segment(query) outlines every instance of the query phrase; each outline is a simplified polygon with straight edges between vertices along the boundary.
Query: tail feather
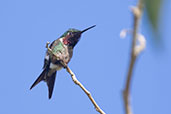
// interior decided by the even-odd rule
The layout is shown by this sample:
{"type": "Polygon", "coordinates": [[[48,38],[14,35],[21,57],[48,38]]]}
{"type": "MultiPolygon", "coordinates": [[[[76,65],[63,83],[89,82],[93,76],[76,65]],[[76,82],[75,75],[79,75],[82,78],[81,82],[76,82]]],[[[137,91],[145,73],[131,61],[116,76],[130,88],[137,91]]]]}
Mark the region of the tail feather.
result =
{"type": "Polygon", "coordinates": [[[35,81],[30,88],[30,90],[34,87],[40,82],[43,80],[44,80],[44,76],[46,75],[46,69],[44,69],[42,73],[40,75],[35,81]]]}
{"type": "Polygon", "coordinates": [[[49,78],[48,76],[47,82],[49,94],[49,99],[51,99],[53,91],[55,80],[56,76],[56,72],[54,72],[49,78]]]}

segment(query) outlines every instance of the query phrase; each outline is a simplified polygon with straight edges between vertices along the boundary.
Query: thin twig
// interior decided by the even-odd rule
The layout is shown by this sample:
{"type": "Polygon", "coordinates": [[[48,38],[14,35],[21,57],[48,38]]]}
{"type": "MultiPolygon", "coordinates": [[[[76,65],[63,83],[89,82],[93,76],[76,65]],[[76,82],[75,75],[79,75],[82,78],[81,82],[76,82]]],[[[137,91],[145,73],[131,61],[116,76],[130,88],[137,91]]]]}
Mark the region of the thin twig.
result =
{"type": "MultiPolygon", "coordinates": [[[[61,64],[65,66],[63,67],[67,69],[65,70],[70,74],[72,79],[74,83],[80,87],[86,94],[93,104],[96,110],[97,111],[101,114],[105,114],[102,109],[98,106],[93,97],[92,97],[90,92],[78,81],[75,75],[67,65],[65,65],[61,60],[61,64]]],[[[54,55],[54,57],[55,55],[58,61],[59,59],[60,58],[56,56],[48,46],[49,42],[46,43],[46,48],[47,48],[49,53],[54,55]]]]}
{"type": "Polygon", "coordinates": [[[97,111],[101,114],[105,114],[102,109],[98,106],[93,97],[92,97],[90,92],[78,81],[75,75],[67,65],[66,69],[67,71],[71,76],[71,77],[75,84],[79,86],[86,94],[89,98],[93,104],[96,110],[97,111]]]}
{"type": "Polygon", "coordinates": [[[126,84],[124,89],[123,92],[124,105],[125,109],[125,113],[128,114],[132,114],[132,109],[130,103],[130,85],[132,78],[132,74],[134,67],[137,56],[140,52],[141,51],[142,51],[140,48],[138,53],[136,52],[135,51],[136,46],[136,42],[138,34],[139,22],[141,18],[143,6],[143,0],[139,0],[137,6],[132,8],[132,11],[134,15],[134,22],[133,35],[132,44],[131,55],[129,68],[127,76],[126,84]]]}

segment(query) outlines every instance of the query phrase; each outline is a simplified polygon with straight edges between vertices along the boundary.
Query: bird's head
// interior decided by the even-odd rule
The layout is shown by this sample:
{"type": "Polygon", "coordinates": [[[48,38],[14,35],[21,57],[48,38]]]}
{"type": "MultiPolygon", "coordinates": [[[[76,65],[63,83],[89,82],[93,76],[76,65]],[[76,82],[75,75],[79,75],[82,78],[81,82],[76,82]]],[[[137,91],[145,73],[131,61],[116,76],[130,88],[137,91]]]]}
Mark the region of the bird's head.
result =
{"type": "Polygon", "coordinates": [[[72,47],[73,49],[76,44],[77,44],[81,37],[82,33],[83,33],[88,30],[96,26],[94,25],[81,31],[76,29],[70,29],[64,33],[61,37],[62,39],[63,37],[63,42],[64,44],[72,47]]]}

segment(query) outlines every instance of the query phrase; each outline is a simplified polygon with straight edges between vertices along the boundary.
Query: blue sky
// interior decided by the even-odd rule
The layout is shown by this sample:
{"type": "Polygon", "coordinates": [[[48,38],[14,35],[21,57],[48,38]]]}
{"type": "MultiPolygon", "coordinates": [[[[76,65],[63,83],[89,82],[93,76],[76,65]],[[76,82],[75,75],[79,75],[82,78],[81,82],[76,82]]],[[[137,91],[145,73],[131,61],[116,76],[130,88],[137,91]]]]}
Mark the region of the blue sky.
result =
{"type": "MultiPolygon", "coordinates": [[[[53,0],[0,0],[0,43],[1,54],[0,63],[1,80],[0,87],[1,92],[0,99],[0,114],[9,114],[13,113],[18,114],[33,114],[37,113],[46,114],[48,113],[53,114],[97,114],[93,106],[87,97],[78,86],[75,85],[72,81],[69,74],[64,70],[59,71],[57,74],[53,95],[51,100],[48,100],[48,93],[46,84],[42,82],[31,91],[29,89],[31,85],[42,71],[43,61],[46,49],[44,48],[47,41],[51,42],[57,38],[69,28],[74,28],[82,30],[92,25],[96,24],[98,26],[83,34],[81,40],[75,48],[74,51],[74,55],[69,65],[80,81],[91,93],[101,108],[108,114],[122,114],[124,113],[121,93],[123,89],[128,67],[130,50],[131,37],[129,36],[124,40],[119,38],[120,29],[132,27],[132,15],[129,9],[129,7],[136,4],[137,0],[106,0],[102,1],[96,0],[84,0],[86,1],[74,0],[70,1],[64,0],[53,0]]],[[[144,52],[139,56],[134,73],[131,90],[131,103],[133,107],[133,112],[139,114],[167,114],[171,113],[170,107],[171,105],[171,89],[170,91],[171,83],[171,59],[171,44],[170,46],[171,28],[171,14],[167,11],[171,11],[171,2],[167,1],[163,5],[160,23],[161,27],[159,30],[161,33],[162,43],[162,47],[156,47],[151,32],[149,22],[146,21],[146,15],[143,16],[141,28],[140,30],[146,38],[147,42],[147,46],[144,52]]]]}

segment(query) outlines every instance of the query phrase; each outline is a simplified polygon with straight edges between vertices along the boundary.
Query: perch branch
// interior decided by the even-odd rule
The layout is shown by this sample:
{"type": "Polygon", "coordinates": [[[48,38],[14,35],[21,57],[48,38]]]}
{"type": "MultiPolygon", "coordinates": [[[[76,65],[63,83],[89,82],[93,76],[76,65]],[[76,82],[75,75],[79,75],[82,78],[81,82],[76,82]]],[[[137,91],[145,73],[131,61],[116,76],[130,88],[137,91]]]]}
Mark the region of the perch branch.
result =
{"type": "Polygon", "coordinates": [[[66,69],[67,71],[71,76],[71,77],[75,84],[79,86],[86,94],[89,98],[93,104],[96,110],[97,111],[101,114],[105,114],[103,111],[97,104],[91,95],[91,93],[78,81],[75,75],[67,65],[66,69]]]}
{"type": "MultiPolygon", "coordinates": [[[[137,37],[139,37],[137,33],[138,31],[139,26],[139,22],[141,18],[143,6],[143,0],[139,0],[137,6],[132,8],[132,10],[134,17],[134,22],[133,27],[134,25],[133,32],[132,47],[131,52],[130,63],[128,72],[127,77],[127,78],[124,90],[123,91],[123,96],[125,111],[126,114],[132,114],[132,110],[130,109],[132,109],[130,103],[130,85],[132,78],[132,74],[134,67],[136,59],[139,53],[144,49],[145,45],[145,44],[142,43],[143,41],[139,40],[140,42],[138,47],[137,48],[136,44],[137,37]]],[[[145,39],[144,38],[144,43],[145,43],[145,39]]]]}
{"type": "MultiPolygon", "coordinates": [[[[65,69],[66,67],[66,71],[70,74],[72,79],[74,83],[80,87],[86,94],[94,106],[96,110],[97,111],[101,114],[105,114],[102,109],[98,106],[93,97],[92,97],[90,92],[78,81],[75,75],[68,66],[61,61],[61,63],[64,67],[65,69]]],[[[53,54],[52,50],[48,47],[49,43],[48,41],[46,44],[46,48],[47,48],[49,53],[54,55],[54,57],[55,55],[58,61],[59,59],[59,57],[54,54],[53,54]]]]}

